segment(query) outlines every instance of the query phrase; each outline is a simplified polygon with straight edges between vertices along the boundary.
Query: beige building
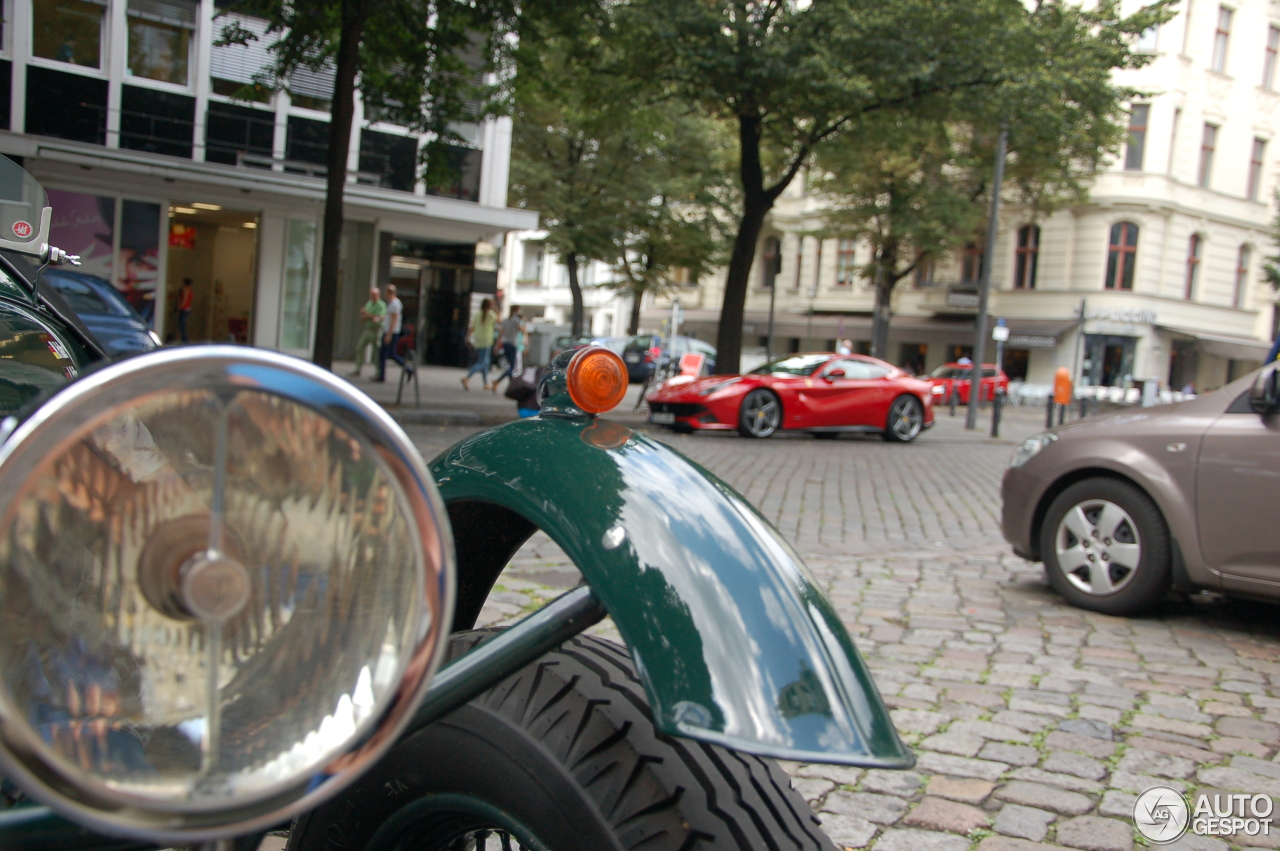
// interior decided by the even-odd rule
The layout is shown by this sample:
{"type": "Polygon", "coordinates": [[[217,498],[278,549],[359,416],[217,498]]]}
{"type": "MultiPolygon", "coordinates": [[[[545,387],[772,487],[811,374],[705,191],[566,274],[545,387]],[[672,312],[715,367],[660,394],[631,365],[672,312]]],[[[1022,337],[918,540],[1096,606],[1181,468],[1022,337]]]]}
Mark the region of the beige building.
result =
{"type": "MultiPolygon", "coordinates": [[[[1116,81],[1152,93],[1131,105],[1129,144],[1094,182],[1089,203],[1035,221],[1018,208],[1003,208],[992,271],[991,318],[1003,318],[1011,329],[1003,364],[1012,377],[1043,384],[1063,365],[1084,385],[1124,386],[1151,377],[1172,388],[1211,389],[1259,365],[1277,331],[1277,295],[1261,276],[1263,257],[1273,252],[1271,229],[1280,99],[1280,4],[1263,1],[1184,0],[1174,20],[1144,35],[1137,48],[1154,55],[1147,68],[1119,73],[1116,81]]],[[[820,202],[805,194],[798,179],[777,205],[765,227],[751,281],[744,324],[744,350],[765,346],[770,298],[774,298],[775,352],[832,348],[838,332],[868,350],[874,292],[855,270],[869,261],[869,248],[854,241],[801,236],[822,226],[820,202]]],[[[887,359],[924,371],[970,352],[973,340],[980,249],[974,246],[897,285],[887,359]]],[[[714,341],[722,292],[722,276],[682,295],[687,332],[714,341]]],[[[645,311],[645,326],[656,328],[668,311],[665,301],[645,311]]]]}

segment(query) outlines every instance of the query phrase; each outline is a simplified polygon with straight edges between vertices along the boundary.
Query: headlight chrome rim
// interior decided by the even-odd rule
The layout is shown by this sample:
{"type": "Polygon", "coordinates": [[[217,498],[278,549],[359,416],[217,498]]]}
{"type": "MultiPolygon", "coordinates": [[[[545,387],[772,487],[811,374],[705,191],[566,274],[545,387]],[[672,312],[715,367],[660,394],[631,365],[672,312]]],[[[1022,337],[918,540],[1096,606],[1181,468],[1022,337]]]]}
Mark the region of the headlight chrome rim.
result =
{"type": "Polygon", "coordinates": [[[1031,460],[1047,447],[1059,439],[1058,434],[1051,432],[1042,432],[1027,438],[1015,452],[1010,462],[1010,468],[1020,468],[1031,460]]]}
{"type": "Polygon", "coordinates": [[[270,827],[316,805],[342,789],[385,752],[409,722],[445,652],[455,590],[454,549],[445,510],[421,456],[394,420],[378,405],[348,383],[303,360],[264,350],[230,346],[197,346],[151,352],[100,369],[66,386],[14,429],[0,448],[0,482],[15,486],[0,489],[0,529],[8,529],[29,480],[44,464],[117,412],[169,391],[221,387],[260,391],[306,408],[338,427],[359,436],[375,450],[410,516],[425,576],[421,576],[424,595],[415,641],[391,700],[361,740],[329,762],[321,771],[224,806],[198,809],[83,782],[60,771],[28,721],[15,706],[8,683],[0,684],[0,773],[10,777],[35,798],[82,824],[104,832],[173,843],[198,842],[232,836],[270,827]]]}

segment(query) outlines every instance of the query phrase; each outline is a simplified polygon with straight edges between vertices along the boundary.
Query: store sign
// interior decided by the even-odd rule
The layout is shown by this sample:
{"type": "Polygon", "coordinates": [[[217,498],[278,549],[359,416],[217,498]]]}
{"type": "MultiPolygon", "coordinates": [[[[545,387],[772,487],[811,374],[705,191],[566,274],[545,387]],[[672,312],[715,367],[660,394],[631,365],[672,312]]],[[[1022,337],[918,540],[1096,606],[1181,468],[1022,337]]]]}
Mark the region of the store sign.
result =
{"type": "Polygon", "coordinates": [[[1083,318],[1087,320],[1105,320],[1122,323],[1132,323],[1155,324],[1157,320],[1157,314],[1155,310],[1137,308],[1087,307],[1083,318]]]}
{"type": "Polygon", "coordinates": [[[979,307],[979,295],[975,293],[951,291],[947,293],[945,301],[946,306],[955,308],[976,309],[979,307]]]}
{"type": "Polygon", "coordinates": [[[1056,348],[1057,344],[1057,338],[1053,336],[1013,334],[1009,336],[1006,346],[1010,348],[1045,348],[1049,349],[1056,348]]]}

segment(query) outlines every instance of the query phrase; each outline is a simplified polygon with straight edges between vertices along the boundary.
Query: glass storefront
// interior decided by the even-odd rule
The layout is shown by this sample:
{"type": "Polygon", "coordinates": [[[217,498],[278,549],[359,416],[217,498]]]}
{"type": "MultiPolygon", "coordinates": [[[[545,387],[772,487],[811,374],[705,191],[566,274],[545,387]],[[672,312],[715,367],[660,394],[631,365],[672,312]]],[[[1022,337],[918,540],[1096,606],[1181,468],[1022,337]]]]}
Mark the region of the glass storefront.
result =
{"type": "Polygon", "coordinates": [[[280,348],[287,350],[307,350],[310,346],[312,291],[316,260],[317,240],[317,227],[315,221],[289,220],[287,230],[285,254],[286,258],[283,300],[281,315],[280,348]]]}
{"type": "Polygon", "coordinates": [[[1134,362],[1138,337],[1086,334],[1081,372],[1081,385],[1117,387],[1126,387],[1133,379],[1134,362]]]}

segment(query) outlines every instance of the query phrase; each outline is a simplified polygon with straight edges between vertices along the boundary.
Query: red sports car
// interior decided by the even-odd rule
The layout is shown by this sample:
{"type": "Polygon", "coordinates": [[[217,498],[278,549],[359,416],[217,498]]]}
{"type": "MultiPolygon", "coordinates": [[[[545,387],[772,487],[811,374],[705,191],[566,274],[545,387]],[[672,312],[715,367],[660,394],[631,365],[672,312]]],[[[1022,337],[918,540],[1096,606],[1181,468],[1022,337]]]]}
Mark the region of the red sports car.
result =
{"type": "MultiPolygon", "coordinates": [[[[958,363],[946,363],[936,368],[926,379],[933,387],[932,392],[937,403],[942,404],[946,403],[953,388],[957,394],[959,404],[968,405],[972,370],[971,365],[958,363]]],[[[1008,376],[994,364],[985,364],[980,381],[980,402],[991,401],[996,391],[1007,394],[1009,382],[1008,376]]]]}
{"type": "Polygon", "coordinates": [[[878,432],[888,441],[908,442],[933,425],[933,401],[929,384],[887,363],[870,357],[827,353],[796,354],[764,365],[747,374],[669,382],[648,397],[650,422],[680,430],[737,430],[744,436],[766,438],[780,429],[807,431],[819,436],[834,436],[841,432],[878,432]]]}

